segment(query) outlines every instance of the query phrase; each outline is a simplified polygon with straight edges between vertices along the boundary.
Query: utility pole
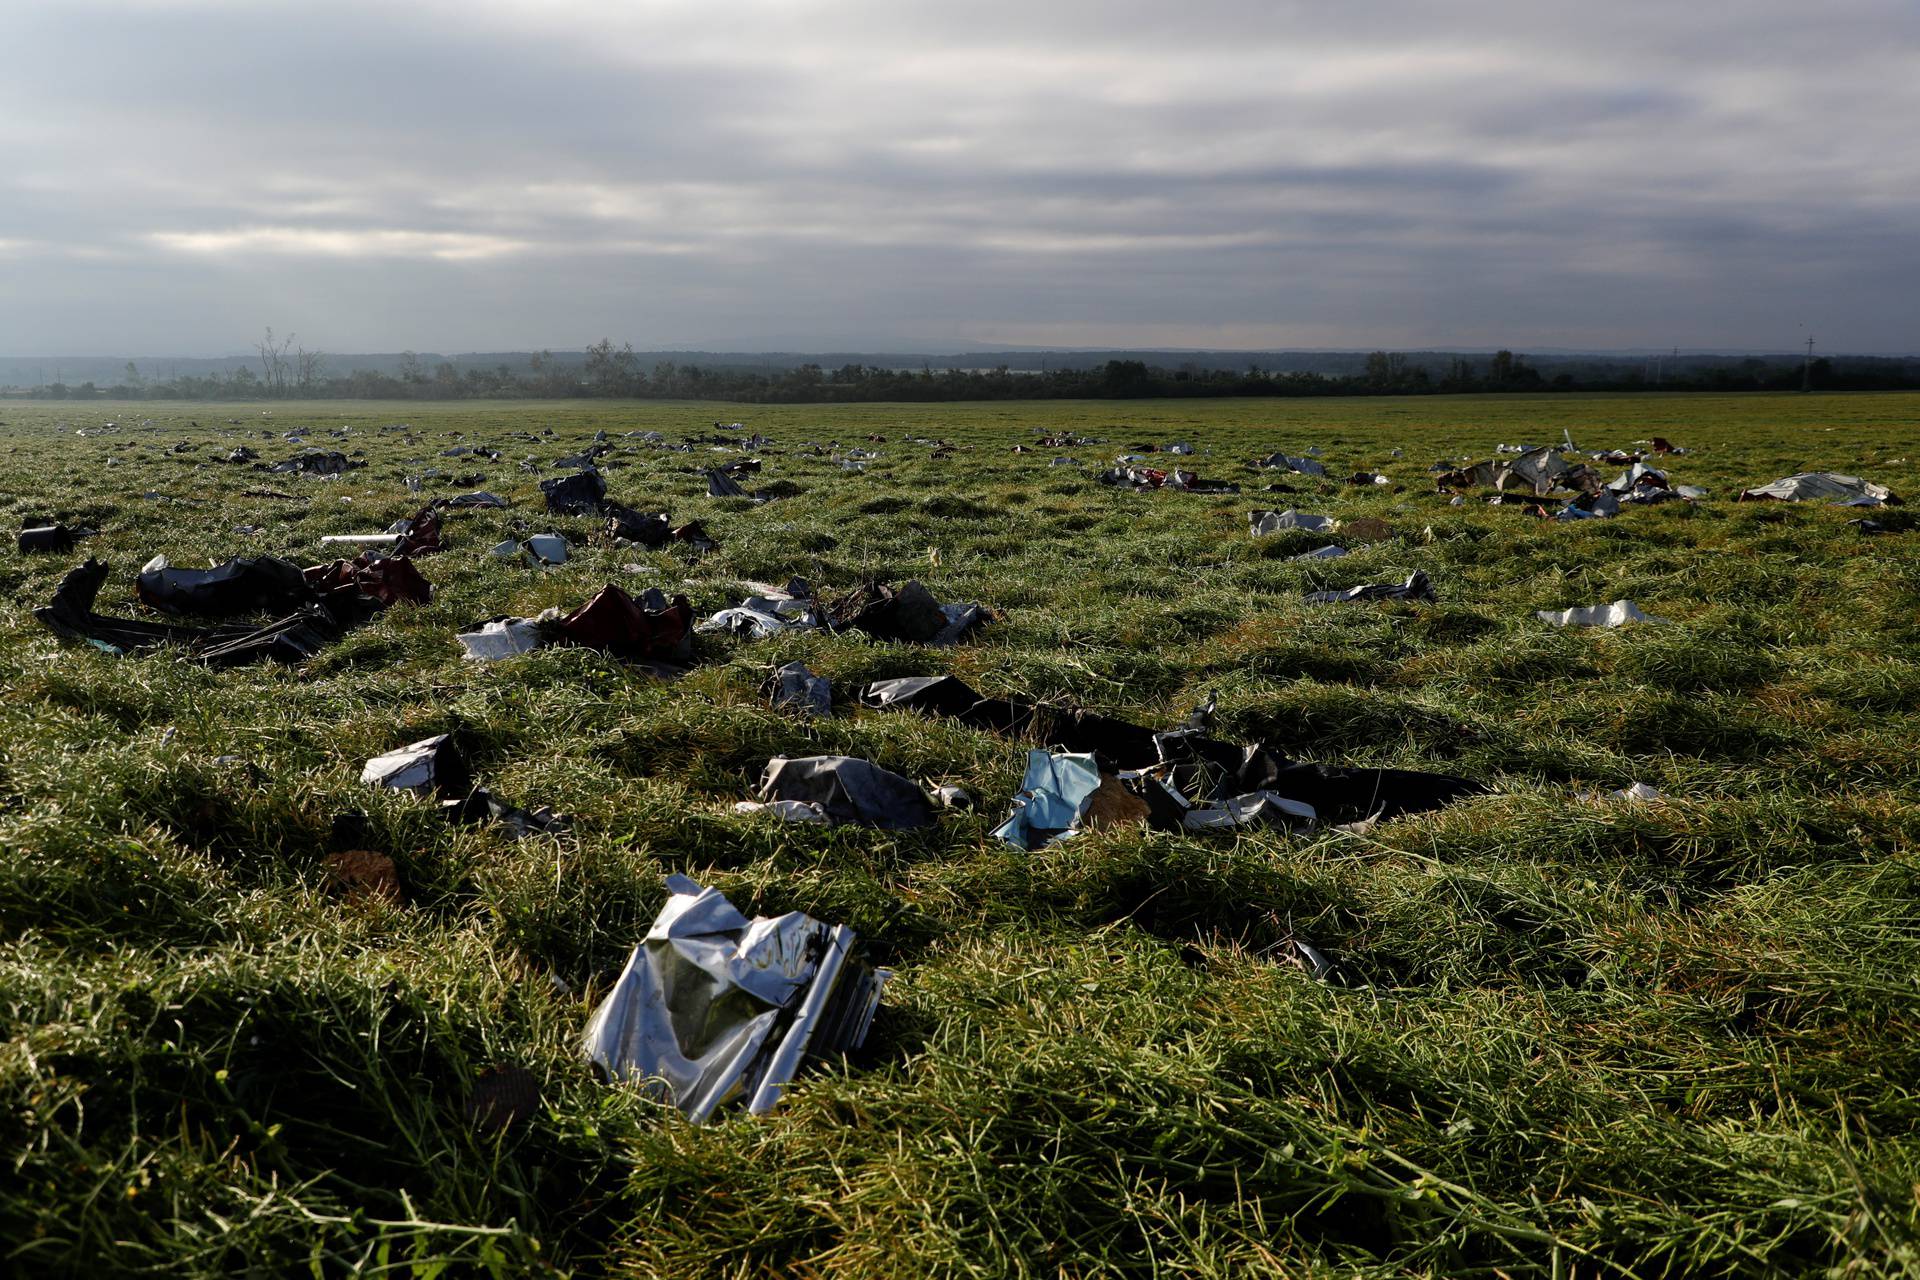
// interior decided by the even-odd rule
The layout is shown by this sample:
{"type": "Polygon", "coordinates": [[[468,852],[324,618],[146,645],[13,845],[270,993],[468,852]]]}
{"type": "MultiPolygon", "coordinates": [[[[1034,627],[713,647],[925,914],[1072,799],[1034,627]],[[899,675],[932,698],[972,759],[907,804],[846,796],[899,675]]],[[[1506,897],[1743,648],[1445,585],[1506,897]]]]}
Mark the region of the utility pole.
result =
{"type": "Polygon", "coordinates": [[[1801,390],[1803,394],[1811,391],[1811,369],[1812,355],[1815,343],[1814,337],[1810,334],[1806,340],[1807,353],[1803,367],[1803,373],[1801,390]]]}

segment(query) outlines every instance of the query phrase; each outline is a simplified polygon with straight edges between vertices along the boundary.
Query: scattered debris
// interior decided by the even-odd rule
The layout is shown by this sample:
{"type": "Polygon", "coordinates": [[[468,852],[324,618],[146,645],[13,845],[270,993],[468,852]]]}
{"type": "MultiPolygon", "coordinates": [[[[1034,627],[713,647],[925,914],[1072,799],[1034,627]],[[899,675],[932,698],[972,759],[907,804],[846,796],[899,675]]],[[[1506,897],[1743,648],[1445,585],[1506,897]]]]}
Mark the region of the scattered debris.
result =
{"type": "Polygon", "coordinates": [[[1737,501],[1762,500],[1799,501],[1827,500],[1834,505],[1859,506],[1899,505],[1901,501],[1887,487],[1853,476],[1828,472],[1797,473],[1763,486],[1742,491],[1738,496],[1737,501]]]}
{"type": "Polygon", "coordinates": [[[478,661],[493,661],[529,652],[545,643],[545,637],[540,627],[531,620],[520,618],[504,618],[486,622],[476,629],[456,636],[467,658],[478,661]]]}
{"type": "Polygon", "coordinates": [[[913,781],[861,759],[844,756],[775,757],[767,764],[758,789],[759,802],[794,801],[817,807],[833,825],[852,824],[891,830],[914,829],[934,825],[933,807],[926,794],[913,781]]]}
{"type": "Polygon", "coordinates": [[[791,580],[783,591],[769,587],[744,599],[739,605],[718,611],[695,628],[700,633],[725,633],[755,639],[764,639],[791,629],[814,629],[820,625],[819,611],[809,584],[798,578],[791,580]]]}
{"type": "Polygon", "coordinates": [[[1644,613],[1630,600],[1623,599],[1606,604],[1571,608],[1561,611],[1537,610],[1535,616],[1541,620],[1557,626],[1582,626],[1616,627],[1630,623],[1648,622],[1661,623],[1667,620],[1644,613]]]}
{"type": "Polygon", "coordinates": [[[1285,511],[1258,510],[1251,512],[1249,518],[1251,536],[1263,536],[1286,530],[1329,531],[1335,528],[1336,522],[1330,517],[1309,514],[1290,509],[1285,511]]]}
{"type": "Polygon", "coordinates": [[[767,693],[774,708],[794,708],[806,713],[821,716],[829,716],[832,712],[830,681],[811,672],[803,662],[794,661],[775,669],[767,681],[767,693]]]}
{"type": "Polygon", "coordinates": [[[1239,492],[1238,486],[1229,482],[1202,478],[1195,473],[1179,469],[1166,470],[1137,466],[1117,466],[1101,473],[1096,477],[1101,483],[1117,487],[1130,487],[1136,490],[1169,489],[1200,493],[1230,494],[1239,492]]]}
{"type": "Polygon", "coordinates": [[[286,460],[265,469],[273,474],[300,474],[315,475],[330,478],[340,476],[353,469],[362,467],[366,464],[338,451],[310,449],[303,450],[286,460]]]}
{"type": "Polygon", "coordinates": [[[73,528],[63,524],[45,524],[23,529],[18,536],[18,551],[24,554],[70,551],[78,539],[97,535],[97,531],[91,529],[73,528]]]}
{"type": "Polygon", "coordinates": [[[684,596],[668,597],[651,587],[637,600],[611,583],[569,614],[553,608],[535,618],[503,617],[486,620],[457,636],[468,659],[485,662],[510,657],[550,644],[569,644],[592,648],[645,667],[662,676],[682,674],[691,658],[693,610],[684,596]]]}
{"type": "Polygon", "coordinates": [[[1027,768],[1009,818],[992,833],[1013,846],[1029,851],[1062,838],[1078,829],[1103,781],[1099,764],[1091,754],[1059,753],[1038,749],[1029,751],[1027,768]]]}
{"type": "Polygon", "coordinates": [[[940,604],[918,580],[911,580],[897,590],[889,585],[870,583],[837,600],[824,610],[825,620],[834,630],[857,629],[879,640],[919,643],[940,646],[952,645],[992,618],[988,610],[977,604],[940,604]]]}
{"type": "Polygon", "coordinates": [[[1431,582],[1423,570],[1416,570],[1401,584],[1364,584],[1340,590],[1312,592],[1303,597],[1310,603],[1335,603],[1388,600],[1434,603],[1437,597],[1431,582]]]}
{"type": "Polygon", "coordinates": [[[447,733],[424,739],[371,759],[365,763],[360,780],[362,784],[426,795],[437,792],[463,793],[471,789],[471,777],[464,760],[447,733]]]}
{"type": "Polygon", "coordinates": [[[744,1096],[753,1115],[773,1110],[806,1055],[824,1057],[857,1049],[863,1044],[890,972],[869,969],[849,958],[856,936],[850,927],[827,925],[800,912],[748,920],[721,894],[682,875],[666,878],[671,895],[606,999],[594,1011],[585,1030],[583,1051],[606,1078],[638,1082],[698,1124],[706,1122],[721,1106],[744,1096]]]}
{"type": "Polygon", "coordinates": [[[93,612],[93,606],[109,569],[103,562],[90,560],[64,577],[49,605],[34,609],[36,619],[66,638],[87,642],[107,653],[122,656],[171,643],[184,645],[195,662],[218,667],[238,665],[264,657],[288,662],[307,658],[344,634],[345,626],[322,606],[310,606],[264,626],[225,625],[206,628],[108,617],[93,612]]]}
{"type": "Polygon", "coordinates": [[[1277,469],[1310,476],[1322,477],[1326,475],[1325,465],[1308,457],[1293,457],[1281,452],[1277,452],[1264,458],[1256,460],[1252,465],[1257,468],[1266,469],[1277,469]]]}
{"type": "Polygon", "coordinates": [[[541,481],[539,487],[545,496],[547,509],[550,514],[569,515],[590,515],[598,513],[600,503],[606,496],[605,481],[597,470],[590,467],[574,474],[541,481]]]}

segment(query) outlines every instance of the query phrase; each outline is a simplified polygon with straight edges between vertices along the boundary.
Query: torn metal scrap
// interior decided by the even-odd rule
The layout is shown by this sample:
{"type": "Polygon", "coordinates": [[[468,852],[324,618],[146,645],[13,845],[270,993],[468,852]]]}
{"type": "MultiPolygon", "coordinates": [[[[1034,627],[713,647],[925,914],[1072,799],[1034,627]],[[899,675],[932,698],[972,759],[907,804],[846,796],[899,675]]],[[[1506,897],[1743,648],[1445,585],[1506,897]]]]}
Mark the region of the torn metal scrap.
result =
{"type": "Polygon", "coordinates": [[[913,710],[957,720],[974,728],[1013,737],[1024,737],[1073,753],[1093,754],[1107,771],[1146,767],[1158,762],[1152,730],[1097,713],[1010,698],[985,698],[954,676],[906,677],[870,683],[861,695],[863,704],[876,708],[913,710]]]}
{"type": "Polygon", "coordinates": [[[1388,600],[1433,603],[1438,599],[1430,580],[1423,570],[1415,570],[1404,582],[1396,584],[1366,584],[1344,589],[1308,593],[1304,598],[1309,603],[1334,603],[1388,600]]]}
{"type": "Polygon", "coordinates": [[[238,557],[206,569],[176,568],[162,556],[149,561],[135,581],[136,596],[143,605],[177,615],[223,617],[248,612],[286,612],[312,602],[313,595],[302,569],[286,559],[270,556],[238,557]]]}
{"type": "MultiPolygon", "coordinates": [[[[184,645],[193,661],[215,667],[239,665],[264,658],[291,662],[310,657],[343,636],[353,620],[340,618],[327,604],[312,602],[285,616],[261,626],[228,624],[205,627],[109,617],[94,612],[94,605],[109,570],[103,562],[89,560],[65,576],[49,605],[34,609],[35,618],[65,638],[83,641],[114,655],[125,655],[169,644],[184,645]]],[[[378,603],[368,599],[366,603],[377,610],[378,603]]]]}
{"type": "Polygon", "coordinates": [[[1201,493],[1238,493],[1238,486],[1229,482],[1203,478],[1195,473],[1176,468],[1169,470],[1137,466],[1118,466],[1102,472],[1096,477],[1101,483],[1116,487],[1129,487],[1136,490],[1169,489],[1201,493]]]}
{"type": "Polygon", "coordinates": [[[773,757],[765,768],[757,793],[760,802],[795,801],[819,807],[831,823],[867,826],[890,830],[917,829],[935,824],[933,805],[920,787],[908,779],[865,760],[844,756],[773,757]]]}
{"type": "Polygon", "coordinates": [[[1854,476],[1828,472],[1814,472],[1791,475],[1762,486],[1741,491],[1736,500],[1816,501],[1824,500],[1836,505],[1858,506],[1899,505],[1902,501],[1886,487],[1854,476]]]}
{"type": "Polygon", "coordinates": [[[943,646],[953,644],[992,617],[988,610],[977,604],[940,604],[918,580],[911,580],[898,589],[885,584],[869,583],[824,607],[824,619],[833,630],[859,630],[876,639],[943,646]]]}
{"type": "Polygon", "coordinates": [[[1026,772],[1009,818],[992,832],[996,837],[1019,848],[1029,851],[1067,836],[1078,829],[1103,781],[1096,757],[1089,754],[1058,753],[1037,749],[1029,751],[1026,772]]]}
{"type": "Polygon", "coordinates": [[[1562,611],[1538,610],[1534,616],[1555,626],[1581,626],[1617,627],[1631,623],[1661,623],[1667,620],[1644,613],[1632,600],[1621,599],[1607,604],[1570,608],[1562,611]]]}
{"type": "Polygon", "coordinates": [[[1281,452],[1277,452],[1250,464],[1256,468],[1285,470],[1294,473],[1319,477],[1325,477],[1326,473],[1325,465],[1308,457],[1293,457],[1281,452]]]}
{"type": "Polygon", "coordinates": [[[814,674],[803,662],[794,661],[773,670],[765,685],[766,693],[775,709],[792,708],[814,715],[827,716],[832,714],[831,683],[827,678],[814,674]]]}
{"type": "Polygon", "coordinates": [[[537,618],[503,617],[487,620],[456,636],[469,660],[490,661],[515,656],[549,644],[569,644],[596,649],[626,661],[642,664],[663,675],[680,673],[692,657],[692,608],[684,596],[669,598],[651,587],[638,600],[611,583],[570,613],[550,609],[537,618]]]}
{"type": "Polygon", "coordinates": [[[1328,531],[1335,527],[1336,522],[1330,517],[1305,513],[1290,509],[1285,511],[1257,510],[1249,513],[1250,535],[1255,536],[1265,536],[1285,530],[1328,531]]]}
{"type": "Polygon", "coordinates": [[[819,609],[810,586],[800,579],[793,579],[785,590],[769,588],[747,597],[739,605],[717,612],[696,626],[696,631],[703,633],[726,633],[754,639],[764,639],[789,630],[810,630],[820,627],[819,609]]]}
{"type": "Polygon", "coordinates": [[[441,814],[450,822],[467,824],[490,821],[503,825],[515,839],[567,831],[570,821],[546,806],[530,811],[503,802],[484,787],[475,785],[468,763],[448,733],[423,739],[366,761],[360,779],[362,784],[439,798],[441,814]]]}
{"type": "Polygon", "coordinates": [[[515,840],[524,840],[537,835],[562,833],[570,829],[570,820],[547,806],[528,810],[513,806],[501,800],[485,787],[476,787],[463,798],[445,798],[441,804],[442,814],[451,822],[466,824],[492,822],[504,827],[515,840]]]}
{"type": "Polygon", "coordinates": [[[606,484],[599,472],[591,467],[573,474],[541,481],[539,487],[544,495],[549,513],[567,515],[586,515],[597,514],[600,502],[606,497],[606,484]]]}
{"type": "Polygon", "coordinates": [[[1409,770],[1339,767],[1291,760],[1263,744],[1239,745],[1210,738],[1204,733],[1205,707],[1180,728],[1163,733],[1095,713],[1009,699],[985,699],[954,676],[896,678],[867,685],[860,699],[865,706],[883,709],[907,709],[957,720],[972,727],[1041,742],[1065,755],[1091,757],[1102,775],[1113,775],[1146,805],[1148,824],[1164,829],[1258,821],[1292,825],[1303,819],[1335,823],[1429,811],[1486,791],[1483,785],[1450,775],[1409,770]],[[1190,824],[1187,819],[1196,810],[1204,815],[1190,824]]]}
{"type": "Polygon", "coordinates": [[[805,1058],[845,1053],[863,1046],[890,971],[870,969],[850,958],[856,935],[848,926],[830,926],[800,912],[748,920],[725,896],[682,875],[666,879],[671,895],[609,994],[590,1017],[583,1040],[584,1055],[610,1080],[639,1082],[696,1123],[705,1123],[720,1107],[744,1097],[751,1114],[763,1114],[775,1107],[805,1058]]]}
{"type": "Polygon", "coordinates": [[[41,524],[23,528],[18,537],[17,550],[24,554],[67,551],[71,550],[77,540],[96,535],[97,531],[57,524],[41,524]]]}
{"type": "Polygon", "coordinates": [[[277,474],[306,474],[327,477],[336,477],[356,468],[363,467],[365,463],[338,451],[307,449],[299,452],[289,459],[269,467],[262,465],[258,468],[277,474]]]}

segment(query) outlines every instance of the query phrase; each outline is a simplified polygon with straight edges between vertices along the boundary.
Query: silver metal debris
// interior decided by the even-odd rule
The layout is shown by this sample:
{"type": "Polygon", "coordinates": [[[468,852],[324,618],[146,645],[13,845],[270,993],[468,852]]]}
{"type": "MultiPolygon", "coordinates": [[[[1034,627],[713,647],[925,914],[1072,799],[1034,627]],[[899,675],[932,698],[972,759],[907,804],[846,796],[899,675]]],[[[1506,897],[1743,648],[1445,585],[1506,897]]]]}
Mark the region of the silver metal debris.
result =
{"type": "Polygon", "coordinates": [[[807,1055],[828,1057],[863,1045],[890,971],[870,969],[849,958],[857,935],[847,926],[830,926],[799,912],[748,920],[720,893],[678,874],[666,879],[671,895],[613,989],[589,1019],[583,1043],[586,1056],[613,1080],[639,1082],[697,1123],[705,1123],[720,1107],[744,1097],[753,1115],[772,1111],[807,1055]]]}

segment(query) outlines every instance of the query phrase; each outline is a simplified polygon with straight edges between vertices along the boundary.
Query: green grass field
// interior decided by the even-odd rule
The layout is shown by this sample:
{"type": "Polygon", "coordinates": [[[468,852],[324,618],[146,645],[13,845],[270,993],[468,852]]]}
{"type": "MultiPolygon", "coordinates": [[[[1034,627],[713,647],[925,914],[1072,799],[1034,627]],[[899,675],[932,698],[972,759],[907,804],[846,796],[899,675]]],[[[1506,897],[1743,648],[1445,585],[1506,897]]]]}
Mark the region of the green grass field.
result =
{"type": "Polygon", "coordinates": [[[73,554],[0,559],[0,1254],[11,1274],[615,1274],[636,1276],[1907,1275],[1920,1271],[1920,650],[1920,532],[1859,537],[1840,508],[1733,503],[1736,490],[1803,469],[1852,472],[1920,498],[1920,395],[1837,397],[1579,397],[797,407],[637,404],[0,405],[0,519],[49,514],[103,530],[73,554]],[[770,665],[798,658],[832,679],[843,707],[868,679],[952,671],[983,692],[1060,700],[1163,726],[1217,694],[1221,732],[1316,761],[1430,768],[1486,781],[1497,794],[1353,835],[1088,833],[1028,855],[990,839],[1020,781],[1025,744],[904,713],[857,712],[812,724],[769,710],[757,690],[770,665]],[[583,1026],[680,871],[723,888],[749,915],[797,908],[858,929],[868,956],[900,973],[858,1059],[809,1067],[776,1114],[693,1128],[670,1109],[594,1080],[576,1047],[583,1026]],[[420,505],[402,479],[433,466],[515,499],[514,510],[450,513],[431,606],[398,606],[302,666],[206,671],[164,653],[121,660],[57,638],[29,614],[86,554],[113,566],[100,608],[131,615],[131,576],[156,552],[181,565],[264,551],[314,563],[322,534],[375,531],[420,505]],[[452,638],[472,620],[576,603],[607,582],[684,591],[703,615],[793,573],[830,587],[910,577],[1004,616],[950,651],[805,635],[754,643],[702,636],[691,676],[660,684],[577,648],[476,668],[452,638]],[[1663,435],[1693,450],[1668,469],[1712,496],[1569,525],[1435,493],[1426,468],[1506,442],[1557,443],[1564,428],[1587,450],[1663,435]],[[792,826],[732,813],[770,755],[833,752],[975,791],[982,809],[915,834],[792,826]],[[545,572],[486,555],[510,531],[589,530],[541,510],[536,483],[603,429],[613,498],[704,522],[721,545],[707,555],[584,547],[545,572]],[[502,797],[574,814],[572,834],[515,843],[497,826],[448,827],[426,803],[360,786],[365,758],[445,730],[502,797]],[[719,418],[772,436],[756,485],[790,480],[799,495],[760,506],[707,498],[699,469],[724,455],[648,449],[621,432],[705,435],[719,418]],[[1247,486],[1239,496],[1117,492],[1091,477],[1131,445],[1192,442],[1196,470],[1247,486]],[[1330,563],[1288,562],[1325,536],[1248,536],[1249,508],[1385,518],[1394,536],[1330,563]],[[365,813],[357,840],[396,860],[406,903],[347,901],[327,883],[338,819],[365,813]],[[465,1105],[483,1070],[522,1065],[542,1081],[541,1113],[501,1136],[475,1130],[465,1105]],[[370,463],[336,482],[214,464],[238,443],[280,460],[295,426],[370,463]],[[1394,492],[1307,480],[1280,496],[1245,461],[1318,444],[1331,473],[1384,470],[1394,492]],[[1548,628],[1532,612],[1628,597],[1674,625],[1589,633],[1548,628]],[[1427,571],[1440,603],[1308,606],[1303,591],[1400,577],[1427,571]],[[1274,954],[1292,936],[1331,955],[1348,982],[1323,985],[1274,954]],[[831,440],[882,455],[862,474],[798,449],[831,440]],[[1040,431],[1075,430],[1105,443],[1013,454],[1040,431]],[[1589,798],[1638,780],[1670,797],[1652,806],[1589,798]],[[500,448],[501,464],[439,454],[459,442],[500,448]],[[958,446],[938,460],[912,434],[958,446]]]}

